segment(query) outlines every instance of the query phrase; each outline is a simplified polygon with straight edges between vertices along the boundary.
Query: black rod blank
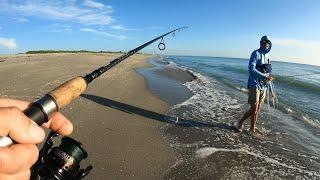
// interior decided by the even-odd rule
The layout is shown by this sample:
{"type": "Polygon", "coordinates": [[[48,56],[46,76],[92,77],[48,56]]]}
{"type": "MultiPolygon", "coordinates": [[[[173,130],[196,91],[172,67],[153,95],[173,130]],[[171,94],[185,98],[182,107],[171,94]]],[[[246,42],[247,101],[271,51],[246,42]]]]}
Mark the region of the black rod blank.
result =
{"type": "Polygon", "coordinates": [[[113,60],[108,64],[100,67],[84,77],[87,83],[88,84],[101,75],[113,67],[117,64],[121,62],[139,51],[144,48],[148,46],[158,40],[161,39],[166,36],[177,31],[178,31],[188,28],[185,26],[173,30],[158,37],[154,39],[149,41],[142,45],[132,50],[131,50],[125,54],[113,60]]]}

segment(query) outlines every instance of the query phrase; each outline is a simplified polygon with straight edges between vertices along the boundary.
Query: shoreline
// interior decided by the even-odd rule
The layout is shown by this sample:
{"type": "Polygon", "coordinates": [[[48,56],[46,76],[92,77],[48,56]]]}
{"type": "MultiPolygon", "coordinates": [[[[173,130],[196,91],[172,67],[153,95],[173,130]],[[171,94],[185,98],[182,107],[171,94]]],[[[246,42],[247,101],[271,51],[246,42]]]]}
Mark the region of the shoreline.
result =
{"type": "MultiPolygon", "coordinates": [[[[230,87],[220,79],[217,80],[214,72],[219,73],[226,67],[234,66],[233,61],[228,64],[223,64],[227,62],[215,62],[218,66],[212,66],[211,62],[204,61],[202,67],[198,65],[193,58],[179,59],[167,59],[168,66],[177,64],[181,67],[186,67],[191,69],[197,75],[197,80],[185,84],[195,95],[186,101],[172,107],[166,116],[179,117],[179,122],[171,124],[163,128],[163,134],[167,135],[167,138],[178,157],[177,163],[164,175],[164,179],[251,179],[264,178],[268,179],[272,178],[283,179],[316,179],[319,175],[318,170],[319,165],[317,137],[319,130],[314,128],[305,123],[305,119],[298,119],[291,113],[284,113],[278,109],[269,108],[265,105],[262,109],[258,124],[259,128],[263,133],[262,137],[255,137],[245,131],[240,134],[235,132],[232,123],[237,121],[247,108],[247,96],[241,89],[230,87]],[[191,126],[178,126],[184,122],[191,126]],[[300,133],[300,137],[295,135],[300,133]],[[298,157],[292,154],[298,154],[298,157]]],[[[233,82],[234,77],[241,77],[242,74],[238,71],[234,70],[232,75],[230,72],[229,82],[233,82]]],[[[249,129],[250,122],[246,122],[244,128],[249,129]]],[[[242,81],[247,81],[245,76],[242,81]]]]}
{"type": "MultiPolygon", "coordinates": [[[[151,93],[146,84],[143,76],[137,73],[134,69],[144,67],[149,67],[153,66],[147,60],[151,57],[147,55],[135,55],[100,77],[91,84],[83,95],[61,111],[74,123],[74,131],[71,136],[83,144],[88,153],[88,158],[81,163],[81,167],[85,167],[90,164],[93,165],[93,170],[85,179],[160,179],[165,171],[175,163],[176,157],[169,145],[161,135],[160,129],[165,123],[149,118],[158,114],[164,114],[169,108],[168,104],[151,93]]],[[[106,59],[109,61],[116,57],[116,54],[104,55],[84,54],[66,55],[58,54],[46,55],[44,56],[31,56],[26,59],[18,56],[8,58],[11,60],[1,63],[2,67],[0,81],[3,85],[0,89],[0,96],[32,101],[40,97],[55,87],[67,80],[82,73],[89,72],[99,66],[105,64],[106,59]]]]}
{"type": "Polygon", "coordinates": [[[148,68],[137,68],[137,72],[143,76],[147,85],[149,90],[157,97],[169,104],[171,106],[181,103],[193,96],[193,94],[187,87],[182,84],[189,82],[195,79],[195,76],[191,75],[190,72],[184,70],[176,67],[168,67],[157,60],[157,58],[149,58],[149,63],[153,66],[148,68]]]}

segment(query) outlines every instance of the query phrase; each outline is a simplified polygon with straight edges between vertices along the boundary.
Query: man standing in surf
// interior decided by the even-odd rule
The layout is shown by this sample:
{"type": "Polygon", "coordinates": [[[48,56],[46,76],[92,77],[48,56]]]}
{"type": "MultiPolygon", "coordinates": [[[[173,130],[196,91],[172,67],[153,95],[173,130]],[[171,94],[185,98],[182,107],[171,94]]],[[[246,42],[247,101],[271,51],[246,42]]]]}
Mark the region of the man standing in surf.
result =
{"type": "Polygon", "coordinates": [[[248,103],[250,104],[250,108],[243,116],[238,123],[236,127],[239,132],[242,132],[243,122],[250,117],[251,121],[251,125],[250,130],[254,134],[256,131],[256,126],[258,119],[259,112],[264,102],[266,96],[267,90],[267,82],[274,80],[269,74],[271,71],[271,66],[268,54],[271,49],[272,44],[270,40],[265,36],[263,36],[260,41],[260,48],[252,52],[249,63],[248,68],[249,73],[248,84],[248,91],[249,89],[248,98],[248,103]]]}

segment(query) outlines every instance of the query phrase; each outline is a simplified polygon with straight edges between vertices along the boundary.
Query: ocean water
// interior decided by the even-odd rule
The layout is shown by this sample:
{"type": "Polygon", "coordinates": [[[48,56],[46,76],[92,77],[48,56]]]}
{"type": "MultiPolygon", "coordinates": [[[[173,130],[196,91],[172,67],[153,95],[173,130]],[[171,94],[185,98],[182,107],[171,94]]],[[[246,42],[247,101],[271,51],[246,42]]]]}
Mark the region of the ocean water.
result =
{"type": "MultiPolygon", "coordinates": [[[[162,130],[166,139],[178,155],[178,161],[163,174],[163,178],[168,179],[320,179],[320,67],[316,66],[279,62],[272,62],[273,68],[274,84],[279,102],[277,108],[265,103],[259,116],[258,129],[263,135],[259,136],[251,135],[247,130],[240,134],[233,131],[232,124],[240,119],[244,112],[248,109],[246,88],[248,75],[247,68],[248,60],[242,59],[184,56],[170,56],[158,60],[164,68],[176,68],[191,72],[197,77],[195,80],[182,84],[193,93],[191,97],[171,107],[167,114],[168,118],[176,123],[168,123],[162,130]]],[[[250,123],[248,119],[245,123],[245,129],[249,128],[250,123]]]]}

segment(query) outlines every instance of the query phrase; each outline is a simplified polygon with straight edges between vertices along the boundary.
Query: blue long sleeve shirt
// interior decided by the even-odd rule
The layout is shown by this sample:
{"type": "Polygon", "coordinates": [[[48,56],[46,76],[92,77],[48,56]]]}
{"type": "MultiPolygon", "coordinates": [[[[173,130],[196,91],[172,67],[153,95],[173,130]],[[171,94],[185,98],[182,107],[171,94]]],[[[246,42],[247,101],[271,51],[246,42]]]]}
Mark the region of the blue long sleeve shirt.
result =
{"type": "Polygon", "coordinates": [[[269,58],[268,53],[264,53],[261,49],[256,49],[258,50],[253,51],[251,55],[248,67],[249,74],[248,83],[248,88],[256,88],[260,90],[263,90],[267,88],[266,84],[264,82],[269,75],[269,73],[263,73],[257,70],[256,66],[269,63],[269,58]]]}

